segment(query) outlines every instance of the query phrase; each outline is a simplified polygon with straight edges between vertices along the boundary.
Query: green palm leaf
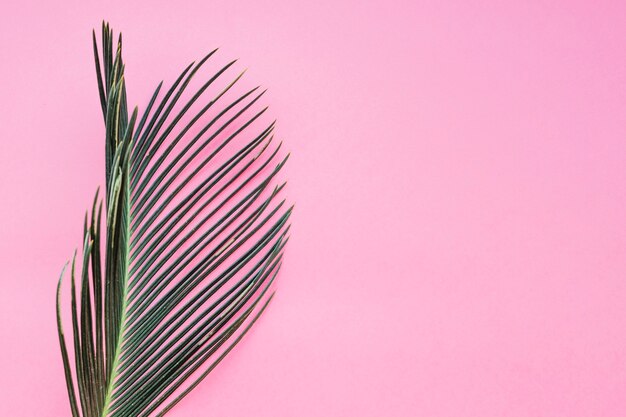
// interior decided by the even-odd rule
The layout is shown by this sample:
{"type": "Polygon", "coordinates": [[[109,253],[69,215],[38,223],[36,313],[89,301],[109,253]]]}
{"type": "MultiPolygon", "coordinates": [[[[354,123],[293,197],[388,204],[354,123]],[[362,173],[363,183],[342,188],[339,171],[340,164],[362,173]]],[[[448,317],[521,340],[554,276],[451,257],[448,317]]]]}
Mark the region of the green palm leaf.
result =
{"type": "Polygon", "coordinates": [[[261,126],[266,108],[256,109],[263,94],[257,87],[229,99],[241,74],[231,80],[207,101],[204,97],[224,78],[233,61],[220,69],[185,100],[181,100],[194,77],[216,51],[187,67],[164,95],[159,84],[141,117],[136,108],[128,115],[121,36],[113,53],[113,31],[103,22],[101,55],[94,31],[93,42],[99,94],[105,125],[106,188],[102,201],[97,192],[90,214],[85,217],[82,263],[77,267],[77,253],[71,265],[71,337],[73,349],[68,347],[62,324],[61,295],[63,271],[57,288],[57,322],[72,416],[97,417],[159,416],[165,414],[187,394],[229,353],[256,321],[274,295],[271,286],[279,270],[289,230],[288,220],[292,211],[279,196],[285,184],[273,185],[287,158],[278,159],[280,144],[272,145],[274,122],[261,126]],[[204,99],[205,104],[197,111],[193,106],[204,99]]]}

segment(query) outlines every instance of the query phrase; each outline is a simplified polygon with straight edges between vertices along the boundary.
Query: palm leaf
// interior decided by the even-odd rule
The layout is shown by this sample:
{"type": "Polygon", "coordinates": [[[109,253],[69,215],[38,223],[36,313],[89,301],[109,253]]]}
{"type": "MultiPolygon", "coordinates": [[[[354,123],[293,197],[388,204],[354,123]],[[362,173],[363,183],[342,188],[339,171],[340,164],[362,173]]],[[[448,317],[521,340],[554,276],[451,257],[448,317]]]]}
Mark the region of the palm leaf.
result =
{"type": "Polygon", "coordinates": [[[185,100],[191,82],[216,51],[189,65],[163,95],[161,82],[140,117],[137,108],[128,114],[121,35],[113,53],[114,37],[109,25],[103,22],[101,52],[94,31],[93,42],[98,88],[105,128],[105,191],[101,201],[97,191],[90,213],[85,216],[82,258],[75,253],[71,266],[71,348],[67,342],[62,323],[62,272],[57,291],[57,323],[70,405],[73,417],[118,417],[163,415],[189,393],[233,348],[257,320],[273,296],[272,284],[279,270],[288,238],[290,209],[280,197],[284,184],[276,185],[276,179],[287,158],[278,159],[280,144],[272,145],[274,123],[263,123],[266,108],[257,108],[264,93],[257,88],[234,95],[235,86],[242,74],[222,82],[234,62],[224,65],[185,100]],[[224,85],[206,101],[205,96],[219,84],[224,85]]]}

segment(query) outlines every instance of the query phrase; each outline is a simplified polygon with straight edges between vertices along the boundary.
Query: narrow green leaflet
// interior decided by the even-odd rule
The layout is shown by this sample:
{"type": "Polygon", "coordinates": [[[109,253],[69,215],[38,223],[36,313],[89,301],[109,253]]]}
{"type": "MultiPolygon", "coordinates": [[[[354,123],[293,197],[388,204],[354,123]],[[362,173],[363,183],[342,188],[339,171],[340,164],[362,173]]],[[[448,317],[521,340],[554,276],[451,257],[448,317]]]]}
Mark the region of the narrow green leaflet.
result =
{"type": "Polygon", "coordinates": [[[273,296],[273,283],[280,269],[289,232],[289,220],[292,210],[281,196],[285,184],[277,181],[288,157],[280,158],[280,143],[273,142],[275,123],[265,121],[267,107],[259,107],[264,91],[240,88],[238,82],[243,74],[230,75],[234,61],[219,67],[195,88],[193,83],[207,67],[218,50],[213,50],[196,63],[187,66],[170,87],[159,84],[143,112],[128,109],[121,36],[116,40],[108,24],[103,22],[100,49],[95,31],[93,41],[98,90],[105,127],[105,191],[96,193],[90,212],[85,216],[82,252],[75,254],[70,267],[70,296],[71,332],[66,336],[62,322],[62,283],[65,266],[57,287],[57,323],[71,412],[74,417],[144,417],[164,415],[204,379],[240,341],[263,312],[273,296]]]}

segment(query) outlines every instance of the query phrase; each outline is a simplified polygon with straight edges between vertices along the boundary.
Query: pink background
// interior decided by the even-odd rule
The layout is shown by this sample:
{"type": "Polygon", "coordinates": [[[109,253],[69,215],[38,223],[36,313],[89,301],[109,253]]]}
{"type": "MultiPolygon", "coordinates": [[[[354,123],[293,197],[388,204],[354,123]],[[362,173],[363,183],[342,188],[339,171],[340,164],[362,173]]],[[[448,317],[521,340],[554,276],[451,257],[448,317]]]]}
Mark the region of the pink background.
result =
{"type": "Polygon", "coordinates": [[[0,266],[0,416],[69,416],[54,319],[54,289],[60,268],[80,241],[82,217],[103,174],[103,131],[91,53],[90,32],[104,17],[124,33],[130,101],[144,105],[154,85],[216,45],[249,68],[246,77],[269,88],[268,102],[279,121],[279,132],[294,155],[288,166],[289,198],[296,202],[292,237],[275,302],[247,339],[200,388],[174,410],[171,416],[626,416],[626,6],[625,2],[309,1],[305,2],[207,1],[88,4],[84,2],[14,2],[4,5],[0,22],[0,266]]]}

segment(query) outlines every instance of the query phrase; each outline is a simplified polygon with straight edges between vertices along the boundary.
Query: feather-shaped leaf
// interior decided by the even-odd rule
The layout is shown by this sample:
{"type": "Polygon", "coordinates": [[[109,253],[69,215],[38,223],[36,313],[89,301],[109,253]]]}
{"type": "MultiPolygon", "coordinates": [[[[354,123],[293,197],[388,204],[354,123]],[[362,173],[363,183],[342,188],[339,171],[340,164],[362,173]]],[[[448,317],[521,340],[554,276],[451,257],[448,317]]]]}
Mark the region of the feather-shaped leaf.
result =
{"type": "Polygon", "coordinates": [[[273,296],[272,284],[281,266],[284,248],[287,243],[291,210],[280,196],[285,184],[275,184],[287,158],[279,159],[280,144],[273,145],[274,122],[264,122],[266,108],[257,107],[264,92],[256,88],[236,93],[241,74],[227,78],[234,61],[220,67],[195,90],[188,91],[216,50],[188,66],[163,95],[161,82],[141,115],[136,107],[129,116],[122,55],[122,39],[120,34],[113,53],[113,31],[103,22],[101,52],[94,31],[93,42],[98,89],[105,127],[105,210],[97,192],[89,215],[85,217],[82,262],[72,261],[70,306],[73,350],[68,347],[62,324],[62,272],[57,291],[57,322],[71,410],[73,417],[124,417],[164,415],[187,394],[229,353],[256,321],[273,296]]]}

